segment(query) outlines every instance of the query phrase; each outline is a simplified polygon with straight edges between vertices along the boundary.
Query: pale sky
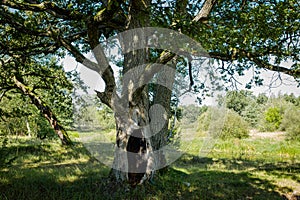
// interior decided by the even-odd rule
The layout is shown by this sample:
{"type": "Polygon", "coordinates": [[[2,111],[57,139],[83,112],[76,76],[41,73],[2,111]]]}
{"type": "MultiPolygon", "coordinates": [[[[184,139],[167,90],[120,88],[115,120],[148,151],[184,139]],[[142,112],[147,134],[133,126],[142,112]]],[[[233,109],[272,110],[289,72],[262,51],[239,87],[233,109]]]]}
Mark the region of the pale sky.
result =
{"type": "MultiPolygon", "coordinates": [[[[268,97],[272,94],[276,95],[280,92],[282,94],[288,94],[293,93],[297,96],[300,96],[300,88],[297,88],[297,83],[293,79],[293,78],[287,75],[283,74],[279,75],[281,76],[282,84],[279,79],[275,81],[272,77],[275,73],[271,71],[262,71],[260,75],[264,80],[264,86],[255,86],[249,91],[253,91],[254,94],[257,95],[260,93],[265,93],[268,97]],[[272,85],[272,87],[269,86],[272,85]]],[[[88,69],[75,61],[76,60],[68,55],[62,62],[63,65],[66,71],[74,70],[77,66],[77,70],[80,74],[81,78],[87,86],[90,86],[88,91],[92,94],[94,90],[103,91],[105,86],[104,82],[97,73],[93,71],[88,69]]],[[[249,82],[252,75],[252,71],[247,71],[243,77],[237,77],[237,80],[243,85],[238,85],[238,89],[245,89],[245,84],[249,82]]],[[[192,95],[192,96],[185,95],[187,96],[181,100],[181,104],[194,104],[196,97],[192,95]]],[[[212,100],[207,100],[207,104],[212,104],[208,102],[212,100]]],[[[116,67],[113,67],[116,74],[116,67]]]]}

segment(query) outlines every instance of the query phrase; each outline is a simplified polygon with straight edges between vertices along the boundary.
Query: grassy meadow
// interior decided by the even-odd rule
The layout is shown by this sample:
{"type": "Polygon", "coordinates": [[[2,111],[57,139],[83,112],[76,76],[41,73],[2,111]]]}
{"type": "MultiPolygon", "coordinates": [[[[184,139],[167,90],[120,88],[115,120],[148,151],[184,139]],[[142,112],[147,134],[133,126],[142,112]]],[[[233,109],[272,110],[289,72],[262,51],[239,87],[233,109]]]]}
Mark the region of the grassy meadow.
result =
{"type": "MultiPolygon", "coordinates": [[[[1,138],[0,163],[0,199],[19,199],[40,199],[44,200],[75,199],[235,199],[292,199],[292,194],[300,190],[300,142],[287,141],[280,135],[262,137],[253,133],[250,138],[242,139],[215,140],[211,149],[204,153],[199,151],[204,144],[204,139],[192,126],[182,130],[180,148],[186,150],[185,154],[168,168],[156,175],[152,182],[133,188],[125,185],[120,187],[110,181],[108,177],[110,169],[96,159],[87,149],[78,137],[78,133],[72,132],[74,146],[70,147],[61,146],[57,140],[42,140],[26,137],[15,137],[1,138]]],[[[80,133],[80,138],[91,137],[101,134],[107,134],[109,138],[113,138],[113,132],[99,133],[80,133]]]]}

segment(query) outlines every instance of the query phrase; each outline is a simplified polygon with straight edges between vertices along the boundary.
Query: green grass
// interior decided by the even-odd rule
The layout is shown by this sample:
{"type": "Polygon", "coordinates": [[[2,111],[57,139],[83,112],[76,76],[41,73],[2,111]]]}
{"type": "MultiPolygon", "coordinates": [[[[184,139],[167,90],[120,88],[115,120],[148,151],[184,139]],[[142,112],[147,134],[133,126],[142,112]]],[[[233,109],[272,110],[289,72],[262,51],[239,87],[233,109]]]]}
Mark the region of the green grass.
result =
{"type": "MultiPolygon", "coordinates": [[[[52,140],[41,141],[37,139],[24,137],[0,139],[0,199],[80,199],[284,199],[291,195],[293,191],[300,191],[300,142],[291,142],[283,140],[250,138],[241,140],[216,141],[214,148],[204,157],[199,157],[199,150],[203,144],[203,139],[200,134],[187,141],[182,134],[181,148],[187,150],[184,155],[161,174],[156,174],[153,182],[132,188],[125,185],[121,187],[113,183],[107,178],[109,173],[110,169],[96,160],[77,138],[94,137],[98,133],[71,133],[76,142],[73,147],[65,147],[60,145],[58,141],[52,140]]],[[[115,133],[109,131],[101,134],[107,134],[109,141],[115,133]]],[[[191,132],[188,134],[197,134],[191,132]]]]}

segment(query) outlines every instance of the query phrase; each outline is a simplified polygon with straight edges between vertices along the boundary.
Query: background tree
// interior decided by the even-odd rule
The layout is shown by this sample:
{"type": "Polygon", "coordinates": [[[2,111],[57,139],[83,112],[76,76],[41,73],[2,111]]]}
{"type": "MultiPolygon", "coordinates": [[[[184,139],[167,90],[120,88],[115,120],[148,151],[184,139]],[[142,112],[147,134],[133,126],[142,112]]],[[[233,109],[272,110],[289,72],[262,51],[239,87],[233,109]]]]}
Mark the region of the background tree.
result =
{"type": "MultiPolygon", "coordinates": [[[[2,119],[9,117],[11,115],[17,118],[21,119],[25,116],[29,116],[39,111],[43,117],[47,120],[49,124],[55,131],[61,140],[63,144],[68,144],[71,142],[63,126],[69,126],[73,123],[72,110],[72,100],[71,95],[73,86],[64,73],[62,66],[58,66],[54,60],[47,63],[45,63],[46,67],[33,61],[24,61],[18,62],[18,59],[10,58],[7,62],[0,66],[2,72],[1,77],[1,100],[5,98],[14,102],[13,109],[4,115],[4,112],[2,119]],[[16,99],[22,99],[22,103],[16,103],[16,99]],[[35,109],[30,105],[30,104],[34,105],[35,109]],[[19,107],[23,105],[25,106],[25,108],[19,107]],[[12,95],[15,93],[21,95],[12,95]],[[31,109],[26,109],[26,107],[30,107],[31,109]]],[[[29,119],[26,117],[25,121],[29,119]]],[[[26,58],[29,60],[32,58],[26,58]]]]}
{"type": "Polygon", "coordinates": [[[182,106],[182,123],[189,124],[193,123],[197,121],[199,115],[203,113],[207,107],[203,107],[199,108],[201,107],[194,105],[189,105],[187,106],[182,106]]]}
{"type": "MultiPolygon", "coordinates": [[[[25,26],[27,27],[29,23],[22,22],[20,13],[16,12],[11,12],[13,16],[7,16],[4,11],[9,8],[1,6],[1,13],[3,9],[3,16],[1,15],[1,22],[0,26],[1,34],[0,44],[1,48],[0,55],[0,75],[1,79],[0,83],[1,99],[14,93],[21,94],[25,107],[30,107],[29,102],[36,107],[36,108],[47,121],[50,126],[60,138],[63,144],[70,144],[71,142],[64,128],[70,127],[73,122],[72,99],[71,95],[73,88],[71,81],[79,79],[71,73],[65,73],[61,65],[58,64],[58,60],[53,53],[57,51],[57,48],[51,44],[45,45],[50,40],[41,40],[33,34],[28,33],[24,30],[20,31],[17,27],[25,26]],[[13,17],[14,24],[9,24],[7,21],[8,17],[13,17]]],[[[27,20],[36,22],[42,20],[42,18],[35,18],[34,13],[27,13],[27,20]]],[[[43,126],[40,130],[49,129],[42,119],[36,122],[32,122],[38,127],[43,126]]],[[[14,112],[14,116],[23,119],[23,114],[19,112],[14,112]]],[[[26,117],[27,130],[31,127],[27,117],[26,117]]],[[[28,115],[33,115],[37,111],[33,109],[28,115]]],[[[63,55],[62,51],[55,54],[63,55]]],[[[15,104],[14,107],[20,106],[20,104],[15,104]]],[[[33,116],[32,120],[36,119],[33,116]]]]}
{"type": "Polygon", "coordinates": [[[252,128],[256,128],[258,123],[261,116],[262,110],[263,110],[262,106],[258,104],[254,101],[251,101],[245,108],[242,112],[241,115],[249,124],[252,128]]]}
{"type": "Polygon", "coordinates": [[[81,103],[76,105],[74,109],[74,125],[76,129],[83,131],[95,130],[99,130],[115,129],[115,125],[113,113],[110,108],[109,109],[106,105],[99,102],[99,98],[95,95],[82,95],[81,98],[81,103]]]}
{"type": "Polygon", "coordinates": [[[256,98],[251,91],[245,90],[236,90],[234,91],[228,91],[225,96],[219,96],[218,99],[218,104],[221,104],[225,102],[226,107],[238,113],[241,117],[248,122],[251,127],[255,128],[257,125],[262,112],[263,108],[268,100],[268,97],[263,94],[259,94],[256,98]]]}
{"type": "Polygon", "coordinates": [[[239,91],[228,91],[225,96],[226,97],[220,96],[218,98],[218,103],[221,104],[225,102],[226,107],[233,110],[239,114],[241,115],[244,110],[245,112],[246,107],[253,102],[255,98],[252,92],[246,90],[243,90],[239,91]]]}
{"type": "Polygon", "coordinates": [[[300,120],[299,116],[300,112],[300,108],[292,106],[286,110],[282,118],[281,125],[281,129],[285,130],[287,133],[287,139],[295,140],[300,139],[300,120]]]}
{"type": "MultiPolygon", "coordinates": [[[[109,107],[114,109],[111,99],[116,96],[116,81],[110,63],[105,59],[99,59],[99,55],[104,55],[102,48],[96,48],[104,39],[123,31],[143,27],[152,26],[169,28],[180,32],[189,36],[200,43],[207,51],[210,57],[220,62],[220,72],[225,81],[234,81],[234,74],[243,75],[245,70],[252,68],[255,73],[249,82],[248,87],[254,84],[260,85],[263,81],[259,76],[259,70],[266,69],[281,72],[292,76],[298,81],[300,76],[299,59],[299,5],[297,0],[269,1],[262,0],[252,1],[235,0],[225,1],[212,0],[200,1],[179,0],[175,1],[152,1],[148,0],[122,1],[98,1],[92,0],[83,2],[74,0],[49,2],[50,1],[25,1],[3,0],[0,4],[0,19],[2,26],[5,30],[12,30],[16,32],[15,37],[28,37],[33,43],[26,46],[14,45],[11,37],[5,37],[2,41],[1,46],[13,55],[17,52],[46,54],[55,52],[58,56],[63,51],[67,51],[79,62],[100,74],[105,83],[105,92],[98,92],[98,97],[109,107]],[[83,55],[88,52],[93,52],[96,59],[95,63],[83,55]],[[289,67],[284,67],[283,62],[288,60],[293,64],[289,67]]],[[[160,104],[167,108],[167,117],[170,117],[169,110],[172,92],[162,87],[158,86],[153,98],[149,98],[149,86],[142,86],[135,92],[129,91],[128,100],[129,112],[125,114],[128,119],[134,120],[140,125],[149,124],[150,120],[157,120],[157,113],[150,117],[149,112],[149,106],[151,102],[160,104]]],[[[122,122],[122,115],[114,110],[116,119],[117,135],[116,142],[119,149],[136,153],[141,150],[145,152],[158,149],[165,144],[166,124],[160,133],[149,139],[138,133],[139,139],[132,137],[127,123],[122,122]]],[[[146,49],[139,49],[124,54],[124,60],[121,71],[123,75],[129,70],[146,63],[150,60],[159,64],[169,64],[175,68],[180,59],[174,53],[167,50],[157,51],[151,57],[146,49]]],[[[145,174],[141,173],[130,174],[119,170],[114,170],[115,177],[120,181],[128,179],[133,184],[139,183],[145,174]]],[[[117,168],[123,165],[131,164],[123,155],[115,158],[117,168]]],[[[146,159],[133,164],[132,168],[141,168],[150,161],[146,159]]],[[[148,77],[156,75],[150,73],[148,77]]],[[[198,66],[190,66],[194,69],[198,66]]]]}
{"type": "MultiPolygon", "coordinates": [[[[73,87],[71,83],[68,79],[61,66],[57,64],[57,60],[49,55],[45,56],[42,52],[37,53],[32,49],[23,49],[32,45],[32,43],[28,35],[21,34],[17,31],[9,26],[10,25],[1,24],[1,44],[2,48],[0,54],[1,63],[0,64],[0,78],[1,76],[0,87],[1,95],[0,99],[1,101],[4,97],[12,99],[18,96],[7,95],[15,92],[22,95],[26,106],[30,99],[30,101],[48,121],[50,125],[55,131],[57,133],[63,144],[68,144],[71,142],[65,130],[61,124],[70,125],[72,122],[72,99],[70,95],[73,87]],[[55,115],[58,111],[60,115],[55,115]]],[[[13,116],[18,117],[22,117],[22,112],[12,111],[13,116]]],[[[21,104],[15,104],[14,107],[19,107],[21,104]]],[[[25,109],[17,108],[22,111],[26,113],[25,109]]],[[[27,130],[30,127],[27,121],[27,130]]]]}
{"type": "Polygon", "coordinates": [[[300,105],[300,99],[299,95],[297,98],[293,93],[289,94],[284,94],[283,96],[284,100],[293,104],[294,104],[294,105],[299,107],[300,105]]]}
{"type": "Polygon", "coordinates": [[[264,93],[260,93],[257,97],[256,99],[256,103],[260,105],[262,105],[266,103],[267,103],[268,99],[268,98],[264,93]]]}

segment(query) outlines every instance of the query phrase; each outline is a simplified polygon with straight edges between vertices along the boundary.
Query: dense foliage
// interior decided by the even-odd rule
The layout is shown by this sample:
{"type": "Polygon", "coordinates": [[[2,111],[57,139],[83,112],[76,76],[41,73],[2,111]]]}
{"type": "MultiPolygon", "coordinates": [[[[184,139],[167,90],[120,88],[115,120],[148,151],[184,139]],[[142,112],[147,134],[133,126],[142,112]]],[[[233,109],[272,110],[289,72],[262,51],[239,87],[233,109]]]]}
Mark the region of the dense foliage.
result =
{"type": "MultiPolygon", "coordinates": [[[[284,94],[272,95],[268,97],[264,94],[259,94],[258,96],[254,96],[250,91],[235,91],[233,92],[228,92],[226,96],[219,97],[219,102],[221,103],[225,101],[227,102],[226,107],[228,110],[225,118],[222,132],[217,136],[223,139],[230,138],[241,138],[247,136],[250,129],[257,129],[260,131],[268,132],[277,131],[287,131],[286,139],[298,139],[300,135],[299,128],[299,113],[300,109],[299,104],[300,97],[297,97],[293,94],[284,94]]],[[[183,123],[194,120],[194,117],[189,117],[193,114],[201,113],[198,118],[198,132],[204,132],[208,130],[212,123],[223,123],[223,121],[211,121],[212,112],[214,112],[214,108],[205,106],[196,108],[193,108],[196,106],[189,106],[189,112],[183,111],[183,123]],[[192,113],[191,110],[197,110],[192,113]]]]}
{"type": "Polygon", "coordinates": [[[300,111],[299,107],[289,107],[285,112],[282,118],[283,118],[281,122],[281,129],[285,130],[287,133],[287,137],[292,140],[297,139],[299,140],[300,138],[300,111]]]}
{"type": "Polygon", "coordinates": [[[49,108],[56,115],[58,120],[65,127],[71,127],[73,120],[73,111],[72,98],[73,86],[71,80],[72,74],[70,73],[66,74],[55,58],[41,58],[33,57],[21,63],[19,59],[13,58],[3,65],[0,65],[1,75],[1,84],[0,88],[1,94],[0,102],[1,108],[0,122],[1,132],[7,134],[35,135],[43,138],[47,135],[53,134],[53,130],[42,113],[44,108],[49,108]]]}

